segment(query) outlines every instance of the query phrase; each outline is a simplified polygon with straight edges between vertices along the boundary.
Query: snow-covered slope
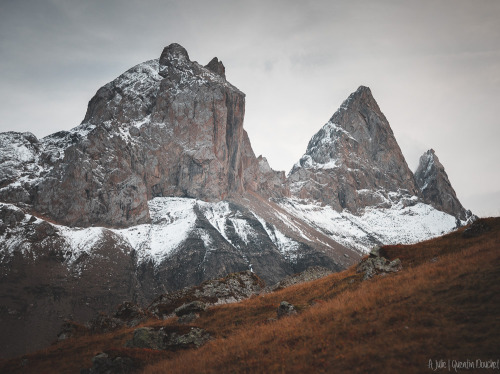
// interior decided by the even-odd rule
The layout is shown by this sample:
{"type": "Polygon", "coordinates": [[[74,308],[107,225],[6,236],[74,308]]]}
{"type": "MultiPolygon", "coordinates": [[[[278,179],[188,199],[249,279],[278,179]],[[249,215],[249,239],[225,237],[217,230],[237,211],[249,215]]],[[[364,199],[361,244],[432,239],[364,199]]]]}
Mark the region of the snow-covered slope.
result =
{"type": "Polygon", "coordinates": [[[362,252],[367,252],[376,245],[401,244],[409,244],[435,237],[449,232],[456,228],[456,220],[453,216],[437,210],[431,206],[418,201],[418,197],[412,196],[405,205],[402,200],[397,199],[387,208],[367,207],[361,215],[355,215],[347,211],[337,212],[329,206],[323,206],[318,203],[307,202],[296,199],[280,199],[280,206],[295,216],[298,217],[334,240],[349,248],[356,249],[362,252]]]}
{"type": "MultiPolygon", "coordinates": [[[[289,237],[277,228],[273,223],[267,222],[255,212],[226,201],[212,203],[190,198],[158,197],[148,202],[152,222],[121,229],[98,227],[80,228],[57,225],[27,213],[14,205],[0,203],[0,209],[4,218],[0,220],[0,250],[2,261],[6,262],[17,253],[25,257],[35,259],[38,252],[44,252],[41,248],[60,252],[61,260],[69,269],[80,265],[82,258],[90,259],[97,254],[96,249],[101,248],[104,242],[127,255],[134,254],[137,268],[150,263],[156,270],[170,268],[173,258],[189,253],[196,253],[197,261],[195,270],[187,263],[177,270],[183,274],[197,270],[201,279],[210,279],[217,275],[224,275],[227,271],[248,270],[256,271],[265,279],[274,283],[284,275],[292,274],[303,267],[301,263],[304,256],[310,256],[312,240],[299,240],[289,237]],[[228,269],[227,264],[219,268],[206,268],[214,258],[218,258],[217,262],[223,264],[225,255],[233,258],[235,269],[228,269]],[[268,263],[262,259],[269,255],[280,270],[268,268],[268,263]],[[27,232],[34,232],[41,226],[45,227],[41,235],[35,236],[26,235],[27,232]],[[14,223],[12,217],[18,217],[14,223]]],[[[344,260],[336,265],[332,261],[322,264],[339,269],[348,265],[344,260]]],[[[281,213],[275,212],[275,218],[288,225],[288,218],[281,213]]],[[[351,257],[356,257],[355,253],[351,253],[351,257]]],[[[82,272],[81,266],[76,271],[82,272]]]]}

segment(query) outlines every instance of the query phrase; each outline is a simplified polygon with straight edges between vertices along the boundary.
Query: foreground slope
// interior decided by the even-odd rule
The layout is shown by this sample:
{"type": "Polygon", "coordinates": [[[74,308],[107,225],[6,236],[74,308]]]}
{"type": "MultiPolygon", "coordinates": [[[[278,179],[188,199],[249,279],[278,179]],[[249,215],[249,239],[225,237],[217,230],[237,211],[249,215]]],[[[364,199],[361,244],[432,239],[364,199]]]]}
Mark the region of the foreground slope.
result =
{"type": "MultiPolygon", "coordinates": [[[[2,370],[14,373],[67,372],[75,372],[84,367],[91,367],[91,357],[104,351],[111,357],[132,358],[131,372],[160,373],[204,372],[208,373],[233,372],[381,372],[388,373],[413,372],[417,373],[429,370],[429,360],[454,360],[458,362],[497,361],[500,347],[500,325],[497,317],[500,312],[499,292],[500,258],[498,247],[500,240],[500,218],[480,219],[469,231],[464,228],[442,237],[413,245],[385,246],[379,252],[389,259],[400,258],[403,269],[397,273],[362,281],[363,274],[357,273],[355,267],[312,282],[297,285],[237,303],[212,307],[190,325],[202,328],[214,335],[214,339],[200,348],[172,352],[122,347],[133,334],[133,328],[125,328],[112,333],[75,337],[40,352],[3,362],[2,370]],[[297,306],[298,315],[272,321],[278,305],[284,299],[297,306]]],[[[139,326],[168,326],[172,329],[179,328],[175,318],[163,321],[152,320],[139,326]]]]}
{"type": "MultiPolygon", "coordinates": [[[[497,249],[500,238],[500,218],[480,220],[480,229],[467,233],[463,229],[443,237],[410,246],[390,246],[382,248],[381,253],[389,259],[400,258],[404,269],[398,273],[361,282],[354,268],[308,284],[291,287],[257,301],[250,300],[241,306],[247,310],[248,320],[255,320],[252,314],[267,303],[274,307],[283,299],[305,308],[299,315],[251,329],[247,328],[237,331],[231,336],[210,343],[196,351],[188,352],[170,360],[147,367],[145,373],[176,372],[352,372],[423,372],[429,369],[429,361],[454,360],[461,363],[479,360],[485,363],[498,360],[500,341],[500,302],[497,296],[500,291],[500,254],[497,249]]],[[[270,310],[261,317],[273,316],[270,310]]]]}

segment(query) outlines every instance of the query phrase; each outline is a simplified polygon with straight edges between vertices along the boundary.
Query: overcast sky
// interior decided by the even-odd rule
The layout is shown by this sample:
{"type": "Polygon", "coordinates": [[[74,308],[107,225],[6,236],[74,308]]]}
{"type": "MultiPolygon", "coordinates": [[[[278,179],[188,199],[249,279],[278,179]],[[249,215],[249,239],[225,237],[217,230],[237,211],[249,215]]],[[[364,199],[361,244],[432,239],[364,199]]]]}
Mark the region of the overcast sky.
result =
{"type": "Polygon", "coordinates": [[[500,215],[500,37],[500,1],[494,0],[276,1],[235,0],[181,1],[141,0],[134,1],[0,0],[0,131],[31,131],[38,137],[77,126],[84,117],[88,101],[100,87],[136,64],[159,56],[164,46],[176,41],[184,46],[192,59],[205,65],[215,55],[225,63],[227,80],[247,94],[245,124],[256,155],[263,154],[274,169],[288,171],[304,152],[310,137],[324,125],[348,95],[362,85],[368,86],[388,119],[411,169],[415,171],[420,154],[432,147],[445,167],[459,198],[466,207],[481,215],[500,215]]]}

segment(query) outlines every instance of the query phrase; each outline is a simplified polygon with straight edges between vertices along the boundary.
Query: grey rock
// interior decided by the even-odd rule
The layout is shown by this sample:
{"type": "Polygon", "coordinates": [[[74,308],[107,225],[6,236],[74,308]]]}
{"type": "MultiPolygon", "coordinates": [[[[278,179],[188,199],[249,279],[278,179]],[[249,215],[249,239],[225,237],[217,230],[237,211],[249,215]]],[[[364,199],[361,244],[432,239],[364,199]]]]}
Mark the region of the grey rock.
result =
{"type": "Polygon", "coordinates": [[[361,262],[357,267],[357,273],[364,273],[363,280],[367,280],[372,278],[376,275],[384,275],[388,273],[399,272],[402,268],[401,260],[397,259],[390,261],[383,257],[375,256],[371,256],[361,262]]]}
{"type": "Polygon", "coordinates": [[[124,302],[118,306],[116,312],[111,316],[105,313],[101,313],[94,318],[91,319],[86,325],[91,333],[103,333],[116,330],[125,326],[134,327],[148,319],[151,315],[151,314],[131,302],[124,302]]]}
{"type": "Polygon", "coordinates": [[[183,305],[175,309],[174,313],[179,317],[190,314],[203,312],[207,309],[207,305],[205,303],[196,300],[189,303],[183,305]]]}
{"type": "Polygon", "coordinates": [[[91,333],[101,333],[110,332],[118,329],[126,325],[121,319],[120,319],[109,316],[105,313],[101,313],[86,323],[86,327],[88,328],[91,333]]]}
{"type": "Polygon", "coordinates": [[[284,317],[293,315],[297,313],[294,306],[286,301],[282,301],[279,306],[277,310],[277,318],[279,319],[284,317]]]}
{"type": "Polygon", "coordinates": [[[178,318],[178,323],[184,324],[188,324],[193,322],[194,321],[198,318],[199,318],[199,314],[195,313],[190,313],[188,314],[182,315],[182,316],[178,318]]]}
{"type": "Polygon", "coordinates": [[[138,324],[147,320],[150,315],[147,311],[141,308],[137,305],[131,302],[127,301],[119,305],[113,317],[121,321],[128,326],[131,327],[137,326],[138,324]]]}
{"type": "Polygon", "coordinates": [[[158,349],[163,349],[164,345],[163,343],[164,335],[162,331],[154,329],[150,327],[137,328],[139,329],[134,330],[133,338],[125,344],[126,346],[132,348],[141,348],[158,349]]]}
{"type": "Polygon", "coordinates": [[[221,60],[220,62],[217,57],[214,57],[205,67],[215,73],[216,73],[221,76],[225,79],[226,78],[225,73],[225,68],[221,60]]]}
{"type": "Polygon", "coordinates": [[[183,349],[193,347],[191,346],[199,347],[206,343],[206,342],[210,340],[210,335],[204,330],[200,328],[191,328],[190,333],[180,335],[175,333],[171,333],[165,343],[168,348],[166,349],[183,349]]]}
{"type": "Polygon", "coordinates": [[[89,103],[85,118],[79,126],[70,131],[56,133],[39,140],[30,133],[0,133],[0,201],[27,204],[34,210],[60,223],[72,226],[92,226],[123,227],[150,222],[147,201],[156,196],[173,196],[194,197],[206,200],[220,200],[232,196],[238,196],[246,191],[261,192],[265,195],[279,195],[283,189],[284,173],[277,173],[266,167],[254,155],[247,135],[243,128],[243,120],[245,109],[245,95],[224,79],[224,66],[216,58],[205,67],[190,60],[187,51],[181,46],[174,43],[164,49],[159,59],[137,65],[98,90],[89,103]],[[15,183],[23,177],[24,183],[15,183]]]}
{"type": "Polygon", "coordinates": [[[369,254],[371,258],[372,257],[380,257],[380,251],[381,247],[379,246],[375,246],[377,247],[372,248],[369,254]]]}
{"type": "Polygon", "coordinates": [[[154,315],[160,318],[164,318],[174,312],[184,313],[183,311],[196,313],[204,310],[203,305],[205,306],[238,301],[259,293],[264,289],[264,283],[256,274],[249,271],[230,274],[223,278],[206,281],[199,285],[160,295],[146,308],[154,315]]]}

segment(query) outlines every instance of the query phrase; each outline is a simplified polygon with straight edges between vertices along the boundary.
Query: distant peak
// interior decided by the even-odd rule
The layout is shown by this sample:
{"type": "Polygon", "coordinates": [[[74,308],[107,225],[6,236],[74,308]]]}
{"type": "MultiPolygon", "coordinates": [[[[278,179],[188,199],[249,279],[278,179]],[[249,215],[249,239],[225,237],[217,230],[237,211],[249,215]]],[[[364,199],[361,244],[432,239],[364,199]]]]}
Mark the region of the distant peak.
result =
{"type": "Polygon", "coordinates": [[[430,160],[439,161],[439,160],[434,150],[434,149],[431,148],[425,152],[424,153],[421,157],[420,159],[420,163],[422,163],[427,162],[424,160],[430,160]]]}
{"type": "Polygon", "coordinates": [[[224,78],[226,78],[225,73],[225,68],[221,60],[220,62],[217,57],[214,57],[205,67],[211,71],[223,77],[224,78]]]}

